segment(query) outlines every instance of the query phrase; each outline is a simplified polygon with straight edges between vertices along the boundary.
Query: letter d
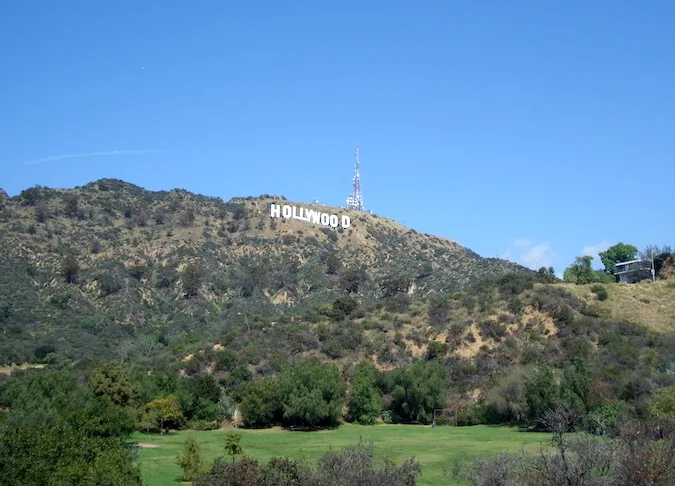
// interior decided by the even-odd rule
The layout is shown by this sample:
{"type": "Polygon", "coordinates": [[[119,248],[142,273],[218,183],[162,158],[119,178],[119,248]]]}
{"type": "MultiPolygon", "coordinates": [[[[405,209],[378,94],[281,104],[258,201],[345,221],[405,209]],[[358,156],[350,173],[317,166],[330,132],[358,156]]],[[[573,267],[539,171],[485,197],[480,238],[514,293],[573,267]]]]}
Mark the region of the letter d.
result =
{"type": "Polygon", "coordinates": [[[350,217],[345,215],[342,216],[341,225],[343,229],[347,229],[350,227],[351,223],[350,217]]]}

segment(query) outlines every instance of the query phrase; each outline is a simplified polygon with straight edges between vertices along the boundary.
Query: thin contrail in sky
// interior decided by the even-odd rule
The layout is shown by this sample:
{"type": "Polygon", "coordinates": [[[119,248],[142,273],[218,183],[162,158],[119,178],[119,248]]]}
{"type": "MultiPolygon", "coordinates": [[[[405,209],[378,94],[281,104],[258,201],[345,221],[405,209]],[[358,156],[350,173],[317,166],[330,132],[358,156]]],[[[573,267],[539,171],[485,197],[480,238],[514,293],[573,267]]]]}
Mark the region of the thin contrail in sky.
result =
{"type": "Polygon", "coordinates": [[[60,160],[76,158],[122,155],[136,155],[166,152],[159,150],[112,150],[114,151],[102,152],[95,152],[75,154],[55,155],[27,162],[25,164],[36,164],[60,160]]]}

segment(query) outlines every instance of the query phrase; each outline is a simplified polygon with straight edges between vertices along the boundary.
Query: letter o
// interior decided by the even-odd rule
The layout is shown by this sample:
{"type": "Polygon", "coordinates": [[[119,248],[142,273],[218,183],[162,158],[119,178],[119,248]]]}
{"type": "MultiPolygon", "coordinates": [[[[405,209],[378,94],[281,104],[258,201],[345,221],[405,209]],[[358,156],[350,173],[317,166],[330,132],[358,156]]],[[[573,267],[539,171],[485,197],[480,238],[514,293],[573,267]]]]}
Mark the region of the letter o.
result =
{"type": "Polygon", "coordinates": [[[325,226],[328,226],[329,224],[329,215],[326,213],[322,213],[321,216],[321,224],[325,226]]]}
{"type": "Polygon", "coordinates": [[[292,210],[291,206],[288,205],[284,205],[282,211],[283,217],[286,218],[291,218],[292,214],[292,210]]]}
{"type": "Polygon", "coordinates": [[[338,224],[338,216],[335,215],[331,215],[330,218],[330,226],[334,228],[337,228],[338,224]]]}

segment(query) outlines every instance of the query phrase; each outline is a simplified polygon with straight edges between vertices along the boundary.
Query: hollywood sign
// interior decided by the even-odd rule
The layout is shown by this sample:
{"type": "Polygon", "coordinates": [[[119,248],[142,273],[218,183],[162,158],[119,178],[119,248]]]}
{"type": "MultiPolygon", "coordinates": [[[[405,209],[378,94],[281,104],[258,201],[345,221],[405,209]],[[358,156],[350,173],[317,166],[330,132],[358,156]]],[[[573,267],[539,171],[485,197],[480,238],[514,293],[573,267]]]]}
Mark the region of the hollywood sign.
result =
{"type": "Polygon", "coordinates": [[[290,205],[280,205],[272,203],[270,207],[270,217],[275,218],[283,217],[285,219],[294,219],[334,228],[335,230],[339,226],[343,229],[348,229],[351,225],[351,220],[349,216],[343,215],[339,217],[336,215],[290,205]]]}

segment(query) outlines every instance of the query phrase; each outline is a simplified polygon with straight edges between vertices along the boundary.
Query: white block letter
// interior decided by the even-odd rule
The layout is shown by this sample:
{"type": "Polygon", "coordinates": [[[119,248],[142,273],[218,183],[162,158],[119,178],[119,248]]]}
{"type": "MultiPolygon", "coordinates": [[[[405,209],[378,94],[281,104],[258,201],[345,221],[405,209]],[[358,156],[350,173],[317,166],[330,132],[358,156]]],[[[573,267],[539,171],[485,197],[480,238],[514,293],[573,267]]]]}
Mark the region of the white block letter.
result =
{"type": "Polygon", "coordinates": [[[310,210],[309,212],[309,216],[311,220],[311,222],[315,224],[319,224],[320,222],[320,212],[314,210],[310,210]]]}
{"type": "Polygon", "coordinates": [[[343,214],[341,224],[343,229],[347,229],[349,228],[351,224],[350,217],[343,214]]]}
{"type": "Polygon", "coordinates": [[[336,215],[331,215],[330,218],[330,226],[334,228],[337,228],[338,224],[338,216],[336,215]]]}
{"type": "Polygon", "coordinates": [[[291,218],[292,212],[292,210],[291,206],[287,205],[284,205],[282,209],[282,213],[284,218],[291,218]]]}
{"type": "Polygon", "coordinates": [[[329,224],[329,215],[326,213],[321,213],[321,224],[325,226],[328,226],[329,224]]]}
{"type": "Polygon", "coordinates": [[[272,203],[270,207],[270,217],[274,218],[276,217],[280,217],[281,210],[281,206],[276,204],[272,203]]]}

